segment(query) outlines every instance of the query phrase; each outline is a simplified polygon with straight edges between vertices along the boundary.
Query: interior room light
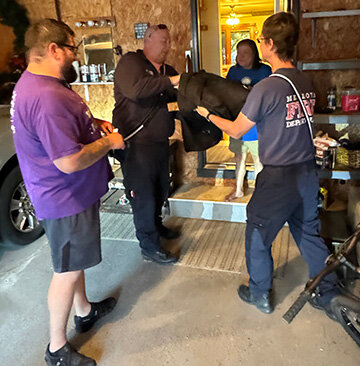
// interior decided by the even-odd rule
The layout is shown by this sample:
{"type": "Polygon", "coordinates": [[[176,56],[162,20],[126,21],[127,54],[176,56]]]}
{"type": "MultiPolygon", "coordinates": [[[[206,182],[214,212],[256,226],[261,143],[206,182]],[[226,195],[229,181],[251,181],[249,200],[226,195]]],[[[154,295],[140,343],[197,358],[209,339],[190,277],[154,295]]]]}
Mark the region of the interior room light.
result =
{"type": "Polygon", "coordinates": [[[230,14],[227,20],[226,19],[226,24],[233,26],[239,24],[240,22],[239,18],[237,17],[235,12],[234,10],[234,6],[230,6],[230,14]]]}
{"type": "Polygon", "coordinates": [[[231,25],[235,25],[239,24],[240,21],[239,18],[237,18],[235,13],[230,13],[230,15],[226,21],[226,24],[231,25]]]}
{"type": "Polygon", "coordinates": [[[78,20],[75,22],[75,26],[80,28],[81,27],[92,27],[96,28],[107,27],[114,27],[116,23],[115,22],[115,18],[112,16],[108,17],[100,17],[87,20],[78,20]]]}

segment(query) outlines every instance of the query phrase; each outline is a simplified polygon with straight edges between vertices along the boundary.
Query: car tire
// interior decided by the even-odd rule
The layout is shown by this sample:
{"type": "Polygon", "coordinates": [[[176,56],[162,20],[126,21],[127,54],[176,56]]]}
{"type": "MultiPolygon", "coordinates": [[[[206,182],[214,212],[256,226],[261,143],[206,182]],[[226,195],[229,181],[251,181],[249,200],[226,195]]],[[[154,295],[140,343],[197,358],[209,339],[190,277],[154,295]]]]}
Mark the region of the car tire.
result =
{"type": "Polygon", "coordinates": [[[35,217],[34,210],[25,188],[19,166],[15,166],[5,178],[0,188],[0,239],[3,244],[10,244],[25,245],[29,244],[41,236],[44,231],[41,225],[35,217]]]}

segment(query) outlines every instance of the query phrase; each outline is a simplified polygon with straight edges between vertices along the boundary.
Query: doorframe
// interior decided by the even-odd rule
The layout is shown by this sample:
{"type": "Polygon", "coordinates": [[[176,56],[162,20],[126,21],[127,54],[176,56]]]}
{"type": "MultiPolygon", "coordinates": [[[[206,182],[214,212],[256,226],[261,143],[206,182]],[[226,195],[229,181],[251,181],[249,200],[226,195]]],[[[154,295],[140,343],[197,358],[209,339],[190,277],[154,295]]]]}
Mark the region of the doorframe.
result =
{"type": "MultiPolygon", "coordinates": [[[[200,71],[200,30],[199,7],[199,2],[202,0],[190,0],[191,14],[191,34],[192,38],[191,42],[192,58],[192,64],[194,73],[200,71]]],[[[198,154],[198,160],[197,177],[214,178],[235,179],[235,170],[226,169],[222,168],[215,168],[205,167],[207,163],[206,160],[206,151],[199,151],[198,154]]],[[[300,0],[286,0],[286,11],[290,11],[293,12],[298,22],[300,21],[300,0]]],[[[295,62],[296,60],[296,56],[297,52],[295,52],[295,62]]],[[[276,1],[280,3],[279,0],[276,1]]]]}
{"type": "Polygon", "coordinates": [[[200,69],[200,30],[199,7],[199,0],[190,0],[191,16],[191,41],[192,61],[193,71],[197,73],[200,69]]]}

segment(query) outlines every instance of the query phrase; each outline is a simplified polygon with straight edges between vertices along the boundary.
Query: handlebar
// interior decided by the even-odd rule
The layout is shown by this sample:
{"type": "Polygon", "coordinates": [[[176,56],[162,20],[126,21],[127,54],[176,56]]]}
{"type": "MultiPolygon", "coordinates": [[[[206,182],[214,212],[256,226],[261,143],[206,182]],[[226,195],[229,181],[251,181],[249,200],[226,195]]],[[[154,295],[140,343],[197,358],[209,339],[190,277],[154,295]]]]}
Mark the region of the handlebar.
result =
{"type": "Polygon", "coordinates": [[[343,247],[350,239],[350,244],[347,245],[342,253],[345,256],[351,252],[355,246],[357,242],[360,238],[360,222],[356,227],[356,228],[352,236],[351,236],[343,243],[343,247]]]}
{"type": "MultiPolygon", "coordinates": [[[[325,267],[322,271],[313,278],[308,281],[305,287],[305,290],[301,293],[293,304],[283,316],[283,318],[289,325],[292,321],[301,310],[309,299],[322,279],[327,275],[332,272],[344,261],[343,258],[347,256],[353,249],[360,238],[360,224],[358,224],[354,232],[342,245],[343,251],[342,249],[336,254],[331,255],[330,258],[332,259],[325,267]],[[350,241],[349,245],[347,243],[350,241]]],[[[357,267],[357,272],[359,269],[357,267]]]]}
{"type": "Polygon", "coordinates": [[[291,307],[288,310],[283,316],[283,318],[289,325],[292,321],[301,310],[310,298],[312,293],[307,290],[304,290],[298,297],[291,307]]]}

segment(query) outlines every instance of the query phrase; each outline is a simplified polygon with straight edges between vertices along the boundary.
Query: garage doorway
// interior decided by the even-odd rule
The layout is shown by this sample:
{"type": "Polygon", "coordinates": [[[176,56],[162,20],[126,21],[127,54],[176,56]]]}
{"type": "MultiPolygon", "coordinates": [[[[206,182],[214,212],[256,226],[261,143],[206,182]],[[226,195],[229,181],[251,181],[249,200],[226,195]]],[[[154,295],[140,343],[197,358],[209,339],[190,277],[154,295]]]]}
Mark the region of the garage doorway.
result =
{"type": "MultiPolygon", "coordinates": [[[[246,38],[254,40],[260,35],[264,21],[269,16],[280,11],[293,11],[298,17],[299,0],[191,0],[192,21],[193,67],[195,71],[202,69],[225,78],[230,67],[235,64],[236,46],[239,41],[246,38]]],[[[229,137],[225,134],[223,140],[212,148],[198,154],[198,176],[235,179],[235,166],[234,155],[229,149],[229,137]]],[[[250,155],[246,165],[249,172],[253,169],[250,155]]]]}

